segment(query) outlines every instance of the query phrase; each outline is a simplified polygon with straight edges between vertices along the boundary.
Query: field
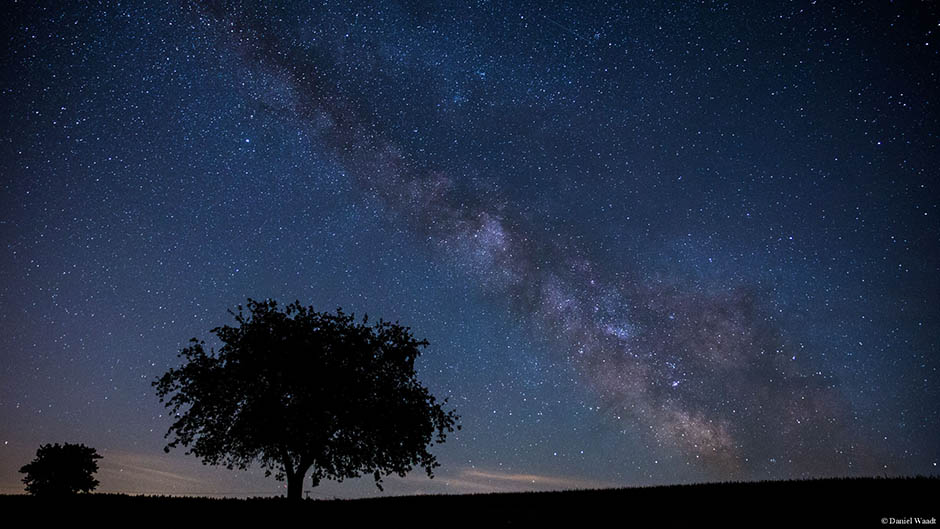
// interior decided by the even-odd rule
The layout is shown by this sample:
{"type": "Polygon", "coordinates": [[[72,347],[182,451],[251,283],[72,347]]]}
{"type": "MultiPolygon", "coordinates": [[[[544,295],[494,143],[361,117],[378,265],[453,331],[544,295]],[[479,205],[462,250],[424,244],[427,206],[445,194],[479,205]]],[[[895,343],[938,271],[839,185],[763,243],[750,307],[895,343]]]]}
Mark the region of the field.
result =
{"type": "Polygon", "coordinates": [[[528,493],[422,496],[404,496],[351,500],[305,500],[292,505],[282,498],[220,499],[88,494],[65,500],[47,500],[21,495],[0,496],[0,508],[6,513],[37,514],[39,519],[62,514],[106,525],[138,521],[167,526],[178,524],[265,521],[266,525],[302,519],[316,526],[327,524],[393,526],[509,526],[572,525],[625,527],[695,525],[708,522],[710,526],[763,526],[767,525],[826,526],[935,525],[940,511],[940,477],[864,478],[744,483],[727,483],[636,488],[528,493]]]}

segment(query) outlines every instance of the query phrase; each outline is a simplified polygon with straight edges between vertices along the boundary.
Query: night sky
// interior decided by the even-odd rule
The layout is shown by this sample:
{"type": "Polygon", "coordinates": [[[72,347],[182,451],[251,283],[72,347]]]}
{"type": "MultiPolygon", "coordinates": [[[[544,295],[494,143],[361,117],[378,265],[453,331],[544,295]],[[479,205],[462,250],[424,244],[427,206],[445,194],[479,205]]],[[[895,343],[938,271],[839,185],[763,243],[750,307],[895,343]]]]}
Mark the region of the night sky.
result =
{"type": "MultiPolygon", "coordinates": [[[[460,413],[463,429],[433,450],[442,464],[431,481],[420,471],[386,482],[386,494],[547,489],[835,476],[937,474],[940,457],[940,201],[938,174],[940,13],[933,2],[378,2],[328,2],[279,8],[249,0],[240,2],[14,3],[4,9],[0,126],[0,493],[23,492],[19,470],[45,442],[82,442],[99,450],[101,491],[246,496],[282,494],[286,485],[262,474],[207,467],[181,450],[162,452],[170,422],[151,385],[192,337],[210,340],[209,328],[235,322],[226,311],[249,298],[272,298],[400,321],[431,342],[418,364],[419,379],[460,413]]],[[[378,495],[371,478],[318,486],[316,497],[378,495]]]]}

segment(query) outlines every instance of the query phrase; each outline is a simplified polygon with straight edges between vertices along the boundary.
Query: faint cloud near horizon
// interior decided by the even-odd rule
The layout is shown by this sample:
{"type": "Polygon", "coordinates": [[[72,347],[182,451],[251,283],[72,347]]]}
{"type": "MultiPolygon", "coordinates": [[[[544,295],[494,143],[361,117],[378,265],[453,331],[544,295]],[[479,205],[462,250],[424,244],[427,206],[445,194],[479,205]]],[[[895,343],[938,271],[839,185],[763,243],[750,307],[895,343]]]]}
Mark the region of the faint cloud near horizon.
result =
{"type": "Polygon", "coordinates": [[[172,468],[172,459],[147,454],[125,453],[117,453],[111,452],[101,460],[98,476],[101,486],[98,492],[108,492],[112,491],[126,493],[136,490],[147,491],[169,491],[203,485],[203,480],[172,468]]]}
{"type": "Polygon", "coordinates": [[[190,460],[169,455],[106,451],[101,462],[97,476],[101,484],[96,492],[107,493],[183,496],[228,496],[233,497],[259,495],[271,495],[277,491],[275,484],[268,490],[250,490],[254,487],[244,481],[251,473],[229,471],[223,467],[201,466],[194,469],[190,460]]]}
{"type": "Polygon", "coordinates": [[[608,488],[618,486],[612,483],[588,480],[574,477],[488,470],[473,468],[466,468],[451,476],[441,476],[441,480],[444,484],[446,493],[519,492],[576,489],[589,489],[608,488]]]}

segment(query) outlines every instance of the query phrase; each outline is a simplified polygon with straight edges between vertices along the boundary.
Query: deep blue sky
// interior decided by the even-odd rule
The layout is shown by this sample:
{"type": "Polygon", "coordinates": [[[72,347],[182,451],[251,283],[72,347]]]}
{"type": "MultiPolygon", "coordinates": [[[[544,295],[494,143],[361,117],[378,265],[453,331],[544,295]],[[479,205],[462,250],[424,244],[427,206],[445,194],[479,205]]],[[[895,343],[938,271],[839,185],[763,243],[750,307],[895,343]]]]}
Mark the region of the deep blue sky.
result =
{"type": "MultiPolygon", "coordinates": [[[[169,422],[150,385],[191,337],[210,338],[209,329],[232,321],[226,310],[250,297],[293,301],[402,321],[432,343],[420,361],[419,378],[460,412],[464,429],[434,450],[443,465],[431,482],[421,473],[388,483],[388,493],[511,490],[827,476],[936,474],[939,456],[940,232],[937,184],[939,14],[931,2],[812,2],[681,3],[339,2],[281,9],[259,2],[12,5],[4,19],[0,153],[0,492],[22,491],[18,470],[43,442],[84,442],[102,453],[101,491],[251,495],[278,494],[284,484],[250,473],[202,467],[195,458],[161,451],[169,422]]],[[[321,485],[317,495],[350,497],[377,493],[370,480],[321,485]]]]}

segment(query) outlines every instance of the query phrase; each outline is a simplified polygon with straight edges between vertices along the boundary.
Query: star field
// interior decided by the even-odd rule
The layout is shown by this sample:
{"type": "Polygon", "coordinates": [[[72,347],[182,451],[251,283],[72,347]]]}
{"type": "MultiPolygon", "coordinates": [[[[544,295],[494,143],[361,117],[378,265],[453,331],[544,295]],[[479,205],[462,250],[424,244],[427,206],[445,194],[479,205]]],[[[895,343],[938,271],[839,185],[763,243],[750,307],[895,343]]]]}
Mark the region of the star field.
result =
{"type": "MultiPolygon", "coordinates": [[[[245,496],[281,494],[284,484],[249,473],[202,467],[195,458],[161,451],[169,422],[149,383],[178,362],[176,354],[188,340],[232,320],[226,311],[251,296],[400,320],[432,343],[419,362],[419,378],[460,412],[463,429],[434,451],[442,465],[433,481],[419,474],[387,482],[388,493],[496,491],[810,477],[937,474],[940,432],[938,383],[940,230],[936,184],[940,13],[929,3],[808,2],[779,3],[500,3],[344,2],[279,6],[264,2],[112,2],[51,7],[14,3],[5,21],[0,148],[0,331],[0,493],[21,492],[17,471],[43,442],[82,442],[99,450],[101,491],[245,496]]],[[[369,481],[321,484],[313,495],[351,497],[378,494],[369,481]]]]}

